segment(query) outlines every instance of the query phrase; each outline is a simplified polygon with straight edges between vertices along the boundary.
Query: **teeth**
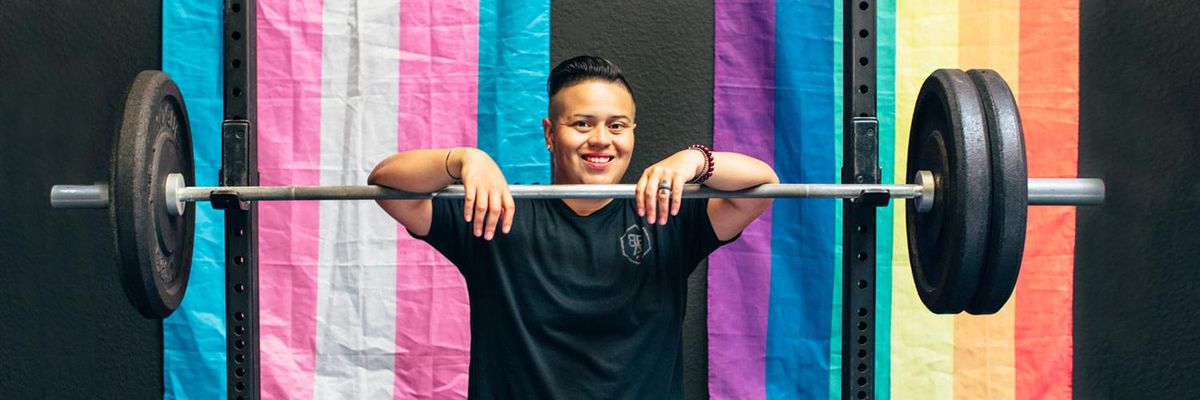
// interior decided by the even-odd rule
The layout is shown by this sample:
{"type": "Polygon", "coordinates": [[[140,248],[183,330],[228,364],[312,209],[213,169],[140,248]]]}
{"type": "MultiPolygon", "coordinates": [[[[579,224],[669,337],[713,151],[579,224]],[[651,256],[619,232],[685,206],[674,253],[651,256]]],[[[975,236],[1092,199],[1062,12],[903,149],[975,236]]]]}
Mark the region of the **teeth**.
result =
{"type": "Polygon", "coordinates": [[[596,163],[605,163],[611,160],[611,158],[609,157],[585,157],[585,159],[591,162],[596,163]]]}

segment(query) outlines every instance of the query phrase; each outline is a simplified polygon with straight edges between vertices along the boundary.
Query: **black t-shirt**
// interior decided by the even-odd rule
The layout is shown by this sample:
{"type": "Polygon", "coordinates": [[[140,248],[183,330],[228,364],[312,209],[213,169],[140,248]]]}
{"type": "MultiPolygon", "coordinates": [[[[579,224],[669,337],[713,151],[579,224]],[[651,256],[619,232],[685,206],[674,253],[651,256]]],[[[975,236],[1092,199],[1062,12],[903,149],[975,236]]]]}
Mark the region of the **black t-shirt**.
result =
{"type": "Polygon", "coordinates": [[[434,199],[430,232],[423,239],[454,263],[465,278],[470,298],[471,341],[468,397],[475,399],[573,399],[577,398],[682,399],[681,327],[685,311],[687,277],[709,253],[726,243],[716,237],[707,214],[707,199],[684,199],[679,213],[664,226],[649,224],[637,216],[635,201],[615,199],[589,216],[579,216],[560,200],[517,200],[515,217],[510,234],[497,233],[491,242],[472,236],[472,225],[463,221],[463,200],[434,199]]]}

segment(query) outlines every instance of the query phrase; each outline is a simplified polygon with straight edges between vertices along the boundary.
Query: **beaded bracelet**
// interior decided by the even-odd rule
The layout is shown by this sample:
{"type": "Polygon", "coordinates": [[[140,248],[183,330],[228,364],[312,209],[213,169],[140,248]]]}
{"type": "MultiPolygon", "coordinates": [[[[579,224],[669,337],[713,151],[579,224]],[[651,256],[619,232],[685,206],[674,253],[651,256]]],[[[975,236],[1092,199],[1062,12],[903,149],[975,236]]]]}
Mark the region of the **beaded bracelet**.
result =
{"type": "Polygon", "coordinates": [[[689,149],[696,150],[701,152],[705,159],[705,165],[703,170],[695,177],[688,181],[688,183],[697,184],[702,184],[711,177],[715,166],[712,150],[706,146],[701,144],[692,144],[686,148],[689,149]]]}

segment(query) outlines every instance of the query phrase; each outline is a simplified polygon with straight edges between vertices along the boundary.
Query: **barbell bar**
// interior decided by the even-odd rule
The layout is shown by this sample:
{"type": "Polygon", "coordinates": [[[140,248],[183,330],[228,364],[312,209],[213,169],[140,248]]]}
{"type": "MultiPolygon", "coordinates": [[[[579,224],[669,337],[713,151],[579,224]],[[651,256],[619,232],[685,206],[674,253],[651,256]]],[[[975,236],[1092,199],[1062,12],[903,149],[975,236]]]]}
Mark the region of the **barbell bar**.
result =
{"type": "MultiPolygon", "coordinates": [[[[901,184],[784,184],[762,185],[738,191],[722,191],[699,185],[684,186],[685,198],[842,198],[882,207],[891,199],[911,199],[905,218],[909,261],[919,297],[930,311],[941,314],[959,313],[990,314],[999,311],[1008,301],[1015,286],[1023,254],[1028,205],[1098,205],[1104,201],[1105,183],[1098,179],[1030,179],[1027,175],[1023,130],[1016,102],[1006,82],[994,71],[941,69],[933,72],[923,84],[917,98],[908,141],[908,166],[901,184]]],[[[136,77],[126,97],[120,129],[116,132],[110,181],[91,185],[55,185],[49,190],[52,208],[108,208],[123,280],[131,302],[146,318],[166,318],[180,305],[189,280],[196,202],[219,201],[332,200],[464,198],[464,187],[456,184],[432,193],[412,193],[374,185],[347,186],[193,187],[194,173],[190,129],[183,97],[167,75],[159,71],[144,71],[136,77]]],[[[635,185],[510,185],[514,199],[633,198],[635,185]]]]}
{"type": "MultiPolygon", "coordinates": [[[[363,200],[401,200],[445,198],[450,199],[461,199],[465,197],[464,185],[449,185],[444,189],[429,193],[407,192],[375,185],[293,186],[187,187],[181,174],[173,173],[164,181],[163,202],[169,213],[182,216],[185,210],[184,203],[211,201],[213,193],[231,194],[243,201],[363,200]]],[[[912,199],[916,208],[922,212],[932,209],[936,197],[934,184],[915,183],[911,184],[767,184],[737,191],[723,191],[696,184],[684,185],[683,198],[830,198],[853,199],[861,198],[866,193],[882,193],[893,199],[912,199]]],[[[1065,205],[1084,206],[1102,204],[1105,193],[1104,182],[1098,179],[1028,179],[1028,205],[1065,205]]],[[[610,198],[623,199],[634,198],[636,185],[628,184],[569,184],[565,185],[510,185],[509,189],[515,199],[587,199],[610,198]]],[[[50,197],[52,208],[107,208],[110,202],[107,185],[56,185],[51,188],[50,197]]],[[[919,182],[933,177],[929,171],[921,171],[919,182]]]]}

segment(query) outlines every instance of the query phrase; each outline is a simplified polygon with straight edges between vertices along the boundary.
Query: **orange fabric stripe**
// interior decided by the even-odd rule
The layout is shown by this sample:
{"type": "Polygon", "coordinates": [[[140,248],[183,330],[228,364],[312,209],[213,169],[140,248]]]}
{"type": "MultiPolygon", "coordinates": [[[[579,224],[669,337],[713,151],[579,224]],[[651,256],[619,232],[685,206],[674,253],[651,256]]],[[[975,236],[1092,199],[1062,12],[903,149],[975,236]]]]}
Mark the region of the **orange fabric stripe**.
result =
{"type": "MultiPolygon", "coordinates": [[[[961,399],[1013,399],[1015,395],[1014,301],[1010,301],[998,314],[987,316],[957,315],[954,319],[954,397],[961,399]]],[[[959,69],[988,68],[997,71],[1007,80],[1018,95],[1019,71],[1018,61],[1020,40],[1020,0],[960,0],[959,12],[959,69]]]]}
{"type": "MultiPolygon", "coordinates": [[[[1015,347],[1016,399],[1070,399],[1073,364],[1072,316],[1075,221],[1074,209],[1067,207],[1036,207],[1030,209],[1028,234],[1022,271],[1016,291],[1015,347]]],[[[1031,177],[1076,177],[1078,161],[1079,59],[1079,0],[1021,0],[1020,13],[1019,88],[1018,100],[1023,119],[1031,177]]]]}

